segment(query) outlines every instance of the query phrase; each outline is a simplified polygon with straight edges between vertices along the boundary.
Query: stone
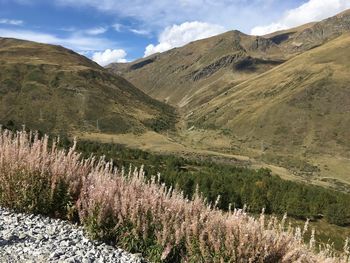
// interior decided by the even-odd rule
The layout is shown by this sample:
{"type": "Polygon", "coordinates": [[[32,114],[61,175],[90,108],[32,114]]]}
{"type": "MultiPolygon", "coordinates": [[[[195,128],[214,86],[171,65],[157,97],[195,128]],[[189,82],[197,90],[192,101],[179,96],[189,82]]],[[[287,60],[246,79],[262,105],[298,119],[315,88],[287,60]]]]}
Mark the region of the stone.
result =
{"type": "Polygon", "coordinates": [[[25,214],[15,213],[0,207],[0,262],[36,262],[40,263],[47,262],[77,262],[92,263],[103,262],[138,263],[142,261],[133,255],[122,250],[108,245],[102,242],[89,240],[84,234],[83,228],[58,219],[50,219],[45,217],[25,214]]]}

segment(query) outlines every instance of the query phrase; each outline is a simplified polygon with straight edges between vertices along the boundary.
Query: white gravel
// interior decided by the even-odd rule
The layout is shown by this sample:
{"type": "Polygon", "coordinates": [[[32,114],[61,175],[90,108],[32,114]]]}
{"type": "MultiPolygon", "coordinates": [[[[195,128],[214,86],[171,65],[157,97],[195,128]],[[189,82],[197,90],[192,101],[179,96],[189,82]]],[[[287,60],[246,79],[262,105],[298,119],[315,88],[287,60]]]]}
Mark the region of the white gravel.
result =
{"type": "Polygon", "coordinates": [[[4,208],[0,208],[0,262],[36,262],[65,262],[69,263],[78,262],[93,262],[140,263],[145,261],[137,255],[130,254],[120,249],[112,247],[100,242],[89,240],[84,234],[82,227],[77,226],[61,220],[53,219],[41,216],[37,216],[20,213],[14,213],[4,208]]]}

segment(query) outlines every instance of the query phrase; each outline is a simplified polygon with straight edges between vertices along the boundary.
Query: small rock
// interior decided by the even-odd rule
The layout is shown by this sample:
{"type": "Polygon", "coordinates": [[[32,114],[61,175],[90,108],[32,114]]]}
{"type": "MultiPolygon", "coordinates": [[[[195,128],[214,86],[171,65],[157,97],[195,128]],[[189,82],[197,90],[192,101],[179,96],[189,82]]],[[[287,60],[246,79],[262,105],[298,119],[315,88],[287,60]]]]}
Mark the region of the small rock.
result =
{"type": "Polygon", "coordinates": [[[46,262],[65,263],[70,262],[97,263],[101,262],[128,263],[138,263],[142,262],[140,258],[141,254],[135,255],[129,254],[118,248],[114,248],[102,242],[89,240],[84,234],[83,228],[66,222],[61,220],[32,215],[17,213],[11,213],[10,211],[0,207],[0,262],[34,262],[42,263],[46,262]]]}

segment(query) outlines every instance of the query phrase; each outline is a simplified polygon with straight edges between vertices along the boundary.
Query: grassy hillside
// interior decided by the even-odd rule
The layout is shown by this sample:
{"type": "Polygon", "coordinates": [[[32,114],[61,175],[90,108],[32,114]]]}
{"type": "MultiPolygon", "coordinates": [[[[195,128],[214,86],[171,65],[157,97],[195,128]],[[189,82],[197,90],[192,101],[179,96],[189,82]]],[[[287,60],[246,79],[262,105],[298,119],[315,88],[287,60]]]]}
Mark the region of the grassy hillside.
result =
{"type": "Polygon", "coordinates": [[[125,77],[150,96],[177,106],[188,115],[192,112],[192,108],[208,102],[216,96],[225,92],[228,85],[236,85],[254,77],[268,70],[301,53],[321,45],[333,39],[350,30],[350,10],[338,15],[317,23],[312,23],[288,30],[278,32],[261,37],[247,35],[237,31],[232,31],[206,39],[193,42],[183,47],[177,48],[126,64],[112,64],[108,66],[110,71],[125,77]]]}
{"type": "Polygon", "coordinates": [[[147,96],[123,78],[109,74],[106,70],[88,59],[71,51],[61,47],[13,39],[0,38],[0,123],[16,125],[25,124],[32,128],[47,131],[99,131],[115,133],[135,132],[137,133],[152,129],[158,130],[170,127],[173,123],[173,109],[147,96]]]}
{"type": "Polygon", "coordinates": [[[339,167],[347,168],[343,171],[344,179],[350,180],[344,172],[349,168],[350,133],[348,132],[350,127],[350,100],[348,84],[350,80],[350,61],[348,55],[350,51],[350,35],[346,34],[322,46],[306,52],[263,74],[238,85],[232,85],[227,91],[208,103],[194,110],[188,121],[196,127],[201,127],[207,129],[225,129],[229,135],[236,143],[247,148],[253,148],[264,153],[264,158],[268,158],[272,154],[277,153],[312,160],[315,156],[330,155],[329,160],[334,156],[338,156],[339,160],[346,160],[339,167]]]}
{"type": "Polygon", "coordinates": [[[191,43],[183,47],[174,49],[161,54],[156,54],[146,58],[138,60],[129,64],[112,64],[108,66],[109,70],[125,77],[138,87],[151,96],[158,99],[183,108],[189,109],[194,106],[205,103],[224,90],[225,85],[233,83],[236,84],[241,82],[268,70],[284,61],[284,57],[277,46],[271,41],[261,37],[249,36],[237,31],[232,31],[210,38],[191,43]]]}
{"type": "Polygon", "coordinates": [[[303,146],[309,146],[313,148],[324,146],[324,150],[327,154],[330,148],[336,149],[340,153],[346,154],[349,149],[350,135],[347,131],[350,125],[349,112],[350,99],[348,90],[350,63],[348,56],[350,49],[350,35],[345,35],[327,44],[305,53],[255,78],[249,80],[239,85],[231,86],[226,93],[219,96],[205,105],[196,109],[190,120],[196,120],[195,125],[211,128],[220,127],[232,128],[231,131],[241,136],[250,136],[254,135],[272,146],[278,146],[283,142],[283,148],[290,148],[303,146]]]}
{"type": "MultiPolygon", "coordinates": [[[[189,147],[223,153],[248,156],[277,170],[284,168],[302,180],[333,187],[345,191],[349,191],[350,176],[349,135],[348,131],[350,127],[348,86],[349,80],[349,54],[350,10],[330,18],[260,37],[246,35],[237,31],[233,31],[207,39],[197,41],[181,47],[127,64],[115,64],[109,66],[109,70],[125,77],[152,97],[163,100],[172,105],[177,106],[182,117],[178,125],[178,135],[174,140],[189,147]]],[[[286,177],[283,170],[279,175],[286,177]]]]}

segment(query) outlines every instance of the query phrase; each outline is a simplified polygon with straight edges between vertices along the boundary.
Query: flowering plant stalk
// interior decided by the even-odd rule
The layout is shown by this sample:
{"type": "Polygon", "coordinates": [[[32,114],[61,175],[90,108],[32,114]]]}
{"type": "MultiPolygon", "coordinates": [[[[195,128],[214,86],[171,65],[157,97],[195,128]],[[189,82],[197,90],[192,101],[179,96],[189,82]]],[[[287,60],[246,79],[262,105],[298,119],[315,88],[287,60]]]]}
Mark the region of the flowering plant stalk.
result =
{"type": "Polygon", "coordinates": [[[94,237],[108,241],[132,252],[140,252],[154,262],[321,262],[350,262],[349,246],[347,241],[344,247],[344,253],[338,255],[329,247],[322,248],[316,253],[313,233],[309,244],[303,243],[303,236],[307,230],[307,226],[303,229],[285,226],[286,217],[280,221],[274,216],[267,221],[263,212],[258,219],[248,215],[245,210],[237,209],[224,212],[216,208],[215,204],[207,204],[198,191],[190,201],[184,197],[182,193],[175,189],[169,189],[156,177],[146,181],[143,169],[117,170],[112,162],[107,162],[102,158],[98,160],[94,158],[84,159],[75,150],[75,145],[67,151],[58,148],[56,139],[49,148],[49,141],[47,136],[40,138],[35,134],[23,131],[14,133],[7,130],[0,130],[0,205],[23,211],[47,214],[81,222],[94,237]]]}

